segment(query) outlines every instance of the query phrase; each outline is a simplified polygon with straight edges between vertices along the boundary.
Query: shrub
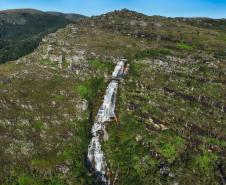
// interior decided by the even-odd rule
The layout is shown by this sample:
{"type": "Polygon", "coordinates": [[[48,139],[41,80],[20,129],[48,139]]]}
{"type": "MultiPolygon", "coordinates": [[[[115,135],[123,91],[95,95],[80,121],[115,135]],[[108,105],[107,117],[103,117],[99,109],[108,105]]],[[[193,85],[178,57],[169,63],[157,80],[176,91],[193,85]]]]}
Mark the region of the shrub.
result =
{"type": "Polygon", "coordinates": [[[202,155],[198,156],[196,159],[196,163],[201,171],[205,173],[208,173],[212,168],[213,170],[214,163],[216,162],[217,158],[217,156],[213,153],[209,153],[211,152],[204,151],[202,155]]]}
{"type": "Polygon", "coordinates": [[[75,91],[83,98],[89,101],[90,101],[96,96],[100,89],[102,89],[102,88],[104,84],[104,79],[102,78],[94,78],[87,80],[80,85],[76,86],[75,87],[75,91]]]}
{"type": "Polygon", "coordinates": [[[109,71],[107,72],[113,71],[114,65],[113,63],[109,62],[105,61],[107,62],[105,62],[95,59],[93,59],[88,62],[90,62],[90,66],[96,70],[107,71],[109,71]]]}

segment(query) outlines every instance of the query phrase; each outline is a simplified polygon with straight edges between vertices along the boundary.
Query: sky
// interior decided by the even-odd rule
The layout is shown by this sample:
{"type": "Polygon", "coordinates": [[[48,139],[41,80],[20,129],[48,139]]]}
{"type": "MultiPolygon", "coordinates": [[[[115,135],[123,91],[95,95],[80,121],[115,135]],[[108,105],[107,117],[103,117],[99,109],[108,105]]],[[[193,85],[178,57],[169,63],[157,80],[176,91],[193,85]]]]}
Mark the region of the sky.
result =
{"type": "Polygon", "coordinates": [[[0,10],[12,9],[23,8],[32,8],[47,11],[56,11],[68,13],[77,13],[89,16],[102,14],[110,11],[117,10],[125,8],[133,10],[149,15],[158,15],[170,17],[203,17],[222,18],[226,18],[226,0],[0,0],[0,10]]]}

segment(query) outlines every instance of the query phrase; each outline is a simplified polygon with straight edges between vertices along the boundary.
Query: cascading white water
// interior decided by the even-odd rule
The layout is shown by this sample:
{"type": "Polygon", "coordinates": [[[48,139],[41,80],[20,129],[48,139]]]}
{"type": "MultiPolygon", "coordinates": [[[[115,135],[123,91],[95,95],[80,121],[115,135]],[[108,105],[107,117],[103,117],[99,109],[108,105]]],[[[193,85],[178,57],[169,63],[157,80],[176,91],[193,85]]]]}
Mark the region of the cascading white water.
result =
{"type": "Polygon", "coordinates": [[[124,61],[126,60],[121,60],[123,61],[118,62],[112,74],[113,79],[114,78],[118,78],[122,77],[122,76],[124,72],[124,61]]]}
{"type": "Polygon", "coordinates": [[[115,111],[114,113],[115,107],[116,97],[118,86],[118,81],[114,80],[108,85],[106,92],[106,95],[104,97],[104,101],[98,112],[97,117],[97,122],[101,123],[103,122],[110,121],[111,118],[115,117],[115,111]]]}
{"type": "MultiPolygon", "coordinates": [[[[116,99],[117,92],[118,88],[118,80],[112,80],[109,84],[108,86],[105,94],[103,103],[99,109],[94,124],[92,128],[92,138],[90,144],[88,148],[88,160],[90,163],[95,172],[98,176],[99,179],[100,177],[101,182],[105,184],[110,184],[110,182],[106,174],[107,172],[107,165],[104,153],[101,148],[101,142],[108,139],[108,135],[106,131],[106,129],[107,123],[116,117],[115,113],[116,99]]],[[[122,61],[118,62],[112,74],[112,78],[117,79],[115,78],[119,79],[122,77],[124,70],[124,60],[120,60],[122,61]]]]}

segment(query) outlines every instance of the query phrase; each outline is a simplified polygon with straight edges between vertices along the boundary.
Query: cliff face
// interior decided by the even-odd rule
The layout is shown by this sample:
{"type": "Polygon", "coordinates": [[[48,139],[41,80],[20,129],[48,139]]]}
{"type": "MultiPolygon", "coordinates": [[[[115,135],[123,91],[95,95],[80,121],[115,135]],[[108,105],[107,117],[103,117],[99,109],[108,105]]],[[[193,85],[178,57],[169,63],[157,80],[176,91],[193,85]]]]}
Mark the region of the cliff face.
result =
{"type": "Polygon", "coordinates": [[[193,24],[182,19],[174,19],[155,16],[151,17],[126,10],[122,10],[83,20],[77,23],[69,25],[43,38],[38,48],[32,53],[15,61],[0,66],[0,174],[0,182],[7,184],[90,184],[97,183],[87,170],[85,161],[88,145],[91,137],[90,132],[92,124],[99,107],[102,103],[104,90],[113,70],[116,59],[127,58],[129,63],[128,75],[119,85],[118,99],[116,103],[117,124],[114,120],[107,128],[109,140],[103,144],[107,165],[109,169],[109,179],[116,184],[214,184],[225,183],[225,155],[226,147],[225,124],[226,118],[225,83],[226,75],[225,52],[226,48],[225,33],[222,29],[215,29],[215,25],[222,26],[217,20],[212,20],[214,27],[210,28],[193,24]]]}

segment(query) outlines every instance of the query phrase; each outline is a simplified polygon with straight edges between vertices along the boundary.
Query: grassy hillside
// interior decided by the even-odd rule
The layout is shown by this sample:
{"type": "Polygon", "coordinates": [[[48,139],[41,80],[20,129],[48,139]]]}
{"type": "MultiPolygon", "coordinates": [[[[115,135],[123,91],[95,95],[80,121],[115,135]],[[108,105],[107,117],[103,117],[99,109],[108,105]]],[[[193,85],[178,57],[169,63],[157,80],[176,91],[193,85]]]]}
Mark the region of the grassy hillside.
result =
{"type": "Polygon", "coordinates": [[[40,185],[77,184],[89,185],[98,184],[86,168],[86,155],[92,121],[100,105],[116,59],[122,57],[129,59],[130,68],[129,73],[120,84],[117,105],[117,112],[118,123],[112,122],[108,128],[109,140],[104,143],[103,149],[106,155],[108,166],[110,170],[109,176],[114,184],[120,185],[183,184],[208,185],[226,184],[226,172],[226,87],[225,83],[226,75],[226,52],[225,32],[220,29],[225,25],[219,24],[216,29],[190,24],[183,20],[155,16],[151,17],[127,10],[122,10],[83,20],[76,24],[69,25],[45,37],[34,52],[14,62],[10,62],[0,66],[0,160],[0,182],[5,185],[17,184],[22,185],[36,184],[40,185]]]}
{"type": "Polygon", "coordinates": [[[16,10],[0,11],[0,64],[10,60],[14,60],[19,58],[29,53],[35,49],[38,45],[42,38],[49,33],[56,31],[59,28],[66,26],[66,25],[82,18],[84,18],[83,16],[76,14],[66,14],[50,12],[43,12],[36,10],[24,9],[26,10],[20,9],[22,10],[16,10]]]}

